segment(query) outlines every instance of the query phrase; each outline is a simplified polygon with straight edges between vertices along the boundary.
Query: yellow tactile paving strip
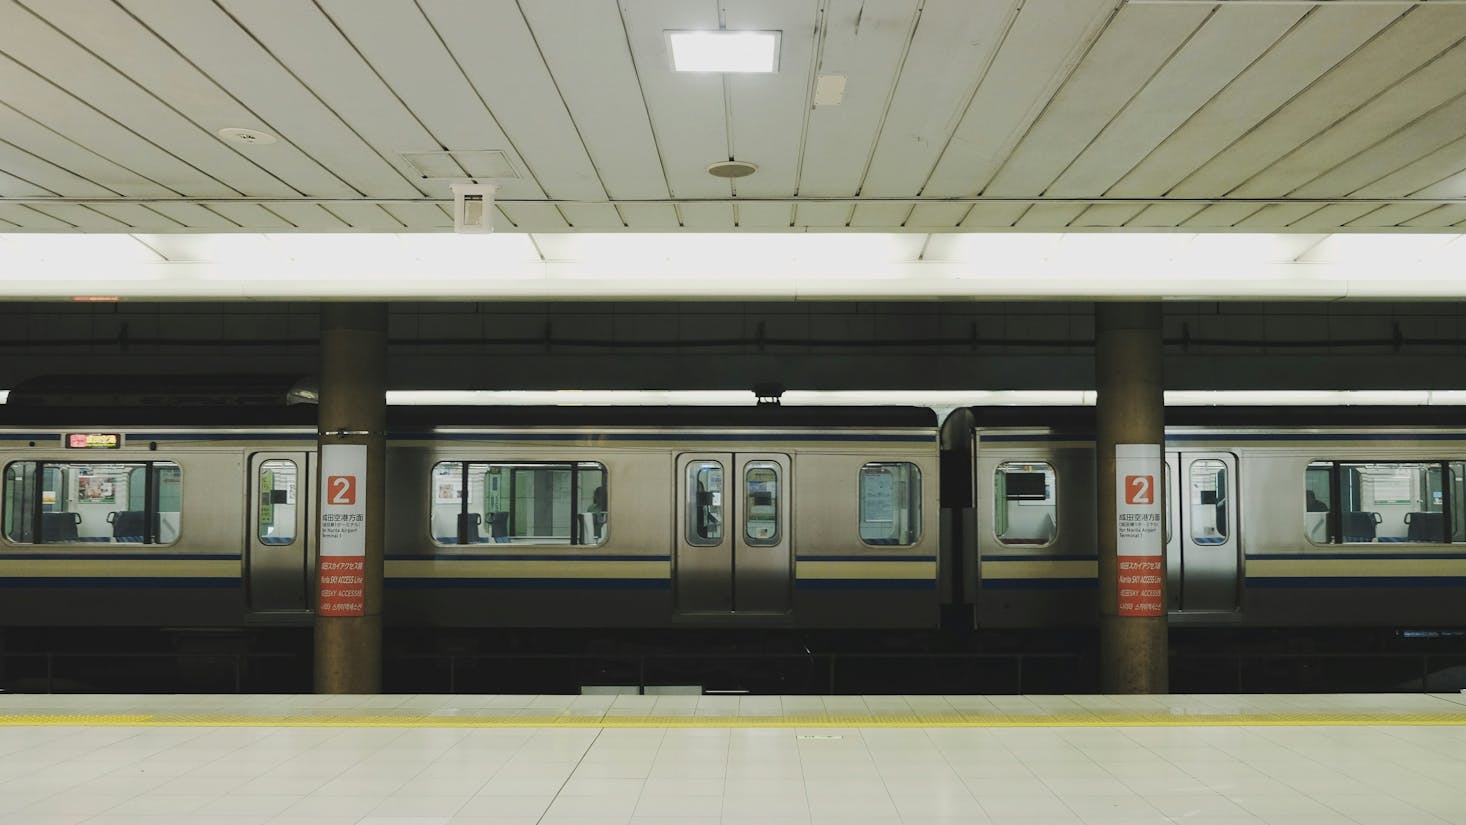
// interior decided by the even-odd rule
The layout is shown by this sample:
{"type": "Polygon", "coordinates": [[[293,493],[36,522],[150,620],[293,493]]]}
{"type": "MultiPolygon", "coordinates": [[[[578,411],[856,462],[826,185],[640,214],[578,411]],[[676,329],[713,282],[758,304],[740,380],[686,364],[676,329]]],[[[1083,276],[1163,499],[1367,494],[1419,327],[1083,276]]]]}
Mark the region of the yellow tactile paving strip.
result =
{"type": "Polygon", "coordinates": [[[647,715],[576,713],[553,715],[504,715],[340,714],[238,715],[224,714],[0,714],[0,727],[45,726],[105,727],[226,727],[395,728],[1039,728],[1062,727],[1208,727],[1231,726],[1466,726],[1466,707],[1461,712],[1419,713],[1414,712],[1190,714],[1116,712],[1112,714],[1011,715],[934,713],[928,714],[799,714],[775,716],[750,716],[727,714],[685,715],[647,715]]]}

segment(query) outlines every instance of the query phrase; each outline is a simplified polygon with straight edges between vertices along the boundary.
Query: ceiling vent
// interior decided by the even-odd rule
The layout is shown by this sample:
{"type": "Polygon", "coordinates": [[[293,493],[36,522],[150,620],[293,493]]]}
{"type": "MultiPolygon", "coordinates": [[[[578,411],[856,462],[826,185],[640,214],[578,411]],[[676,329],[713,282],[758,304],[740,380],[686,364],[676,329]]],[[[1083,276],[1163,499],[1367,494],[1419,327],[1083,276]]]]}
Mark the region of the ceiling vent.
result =
{"type": "Polygon", "coordinates": [[[520,178],[504,150],[471,150],[403,152],[399,155],[415,170],[423,180],[516,179],[520,178]]]}
{"type": "Polygon", "coordinates": [[[707,172],[715,177],[724,178],[741,178],[754,174],[758,169],[757,165],[746,161],[731,160],[710,164],[707,168],[707,172]]]}

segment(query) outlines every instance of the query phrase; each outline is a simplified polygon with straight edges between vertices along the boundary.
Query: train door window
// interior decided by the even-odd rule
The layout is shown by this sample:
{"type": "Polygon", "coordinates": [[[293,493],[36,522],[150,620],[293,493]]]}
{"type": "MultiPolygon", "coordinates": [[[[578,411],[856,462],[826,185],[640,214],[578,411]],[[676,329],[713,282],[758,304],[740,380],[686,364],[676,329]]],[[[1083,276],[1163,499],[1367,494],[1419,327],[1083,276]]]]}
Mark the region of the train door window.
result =
{"type": "Polygon", "coordinates": [[[605,466],[594,462],[449,462],[437,463],[432,472],[432,497],[431,534],[439,544],[481,544],[600,545],[606,540],[609,510],[605,466]]]}
{"type": "Polygon", "coordinates": [[[1191,461],[1189,473],[1188,513],[1191,525],[1190,534],[1194,544],[1222,544],[1227,540],[1228,524],[1227,510],[1230,502],[1227,468],[1223,461],[1212,459],[1191,461]]]}
{"type": "Polygon", "coordinates": [[[1044,462],[1002,462],[995,472],[994,525],[996,538],[1004,545],[1044,546],[1053,542],[1057,532],[1057,490],[1055,469],[1049,464],[1044,462]]]}
{"type": "Polygon", "coordinates": [[[14,462],[5,469],[5,534],[11,541],[19,543],[119,543],[174,544],[179,538],[181,512],[181,469],[176,463],[160,461],[97,464],[74,462],[26,462],[14,462]]]}
{"type": "Polygon", "coordinates": [[[296,538],[297,467],[294,461],[282,459],[270,459],[260,463],[257,479],[257,499],[259,510],[257,521],[258,538],[263,545],[291,545],[296,538]]]}
{"type": "Polygon", "coordinates": [[[721,543],[723,536],[724,515],[723,498],[723,468],[721,463],[713,461],[692,461],[687,466],[687,543],[694,546],[715,546],[721,543]]]}
{"type": "Polygon", "coordinates": [[[884,546],[911,546],[919,540],[921,529],[921,477],[919,468],[914,464],[906,462],[879,462],[862,465],[859,476],[859,530],[862,541],[867,545],[884,546]]]}
{"type": "Polygon", "coordinates": [[[744,519],[745,541],[751,546],[773,546],[779,544],[781,540],[779,501],[780,474],[778,465],[772,462],[755,461],[748,464],[745,469],[745,490],[744,519]]]}

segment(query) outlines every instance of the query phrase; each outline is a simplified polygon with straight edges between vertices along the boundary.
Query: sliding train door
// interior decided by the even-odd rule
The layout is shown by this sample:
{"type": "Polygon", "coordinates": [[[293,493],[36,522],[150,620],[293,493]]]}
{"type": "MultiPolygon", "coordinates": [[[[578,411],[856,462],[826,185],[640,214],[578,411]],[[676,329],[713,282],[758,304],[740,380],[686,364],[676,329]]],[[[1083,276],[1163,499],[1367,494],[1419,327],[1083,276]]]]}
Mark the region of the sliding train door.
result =
{"type": "Polygon", "coordinates": [[[309,515],[309,482],[315,471],[310,465],[310,454],[303,452],[254,453],[250,459],[247,483],[250,493],[249,527],[244,561],[250,619],[258,621],[287,620],[309,616],[312,602],[313,537],[309,515]]]}
{"type": "Polygon", "coordinates": [[[790,610],[793,569],[790,498],[790,461],[788,455],[756,453],[690,453],[679,455],[676,461],[677,493],[677,535],[674,568],[676,611],[680,617],[745,616],[785,615],[790,610]]]}
{"type": "Polygon", "coordinates": [[[1176,452],[1167,455],[1168,494],[1167,515],[1168,526],[1167,537],[1168,596],[1170,610],[1191,613],[1233,612],[1239,607],[1240,539],[1238,530],[1236,456],[1227,452],[1176,452]]]}

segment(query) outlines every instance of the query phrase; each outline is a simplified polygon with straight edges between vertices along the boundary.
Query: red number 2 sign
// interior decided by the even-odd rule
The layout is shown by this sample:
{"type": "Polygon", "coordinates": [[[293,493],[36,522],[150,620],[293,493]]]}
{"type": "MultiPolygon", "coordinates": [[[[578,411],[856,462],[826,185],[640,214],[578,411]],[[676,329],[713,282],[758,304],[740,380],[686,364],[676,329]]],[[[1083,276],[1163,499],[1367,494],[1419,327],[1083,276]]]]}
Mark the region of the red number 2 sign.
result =
{"type": "Polygon", "coordinates": [[[356,476],[328,476],[327,481],[327,503],[333,505],[354,505],[356,501],[356,476]]]}
{"type": "Polygon", "coordinates": [[[1125,480],[1125,500],[1126,504],[1145,505],[1154,504],[1153,475],[1126,475],[1125,480]]]}

